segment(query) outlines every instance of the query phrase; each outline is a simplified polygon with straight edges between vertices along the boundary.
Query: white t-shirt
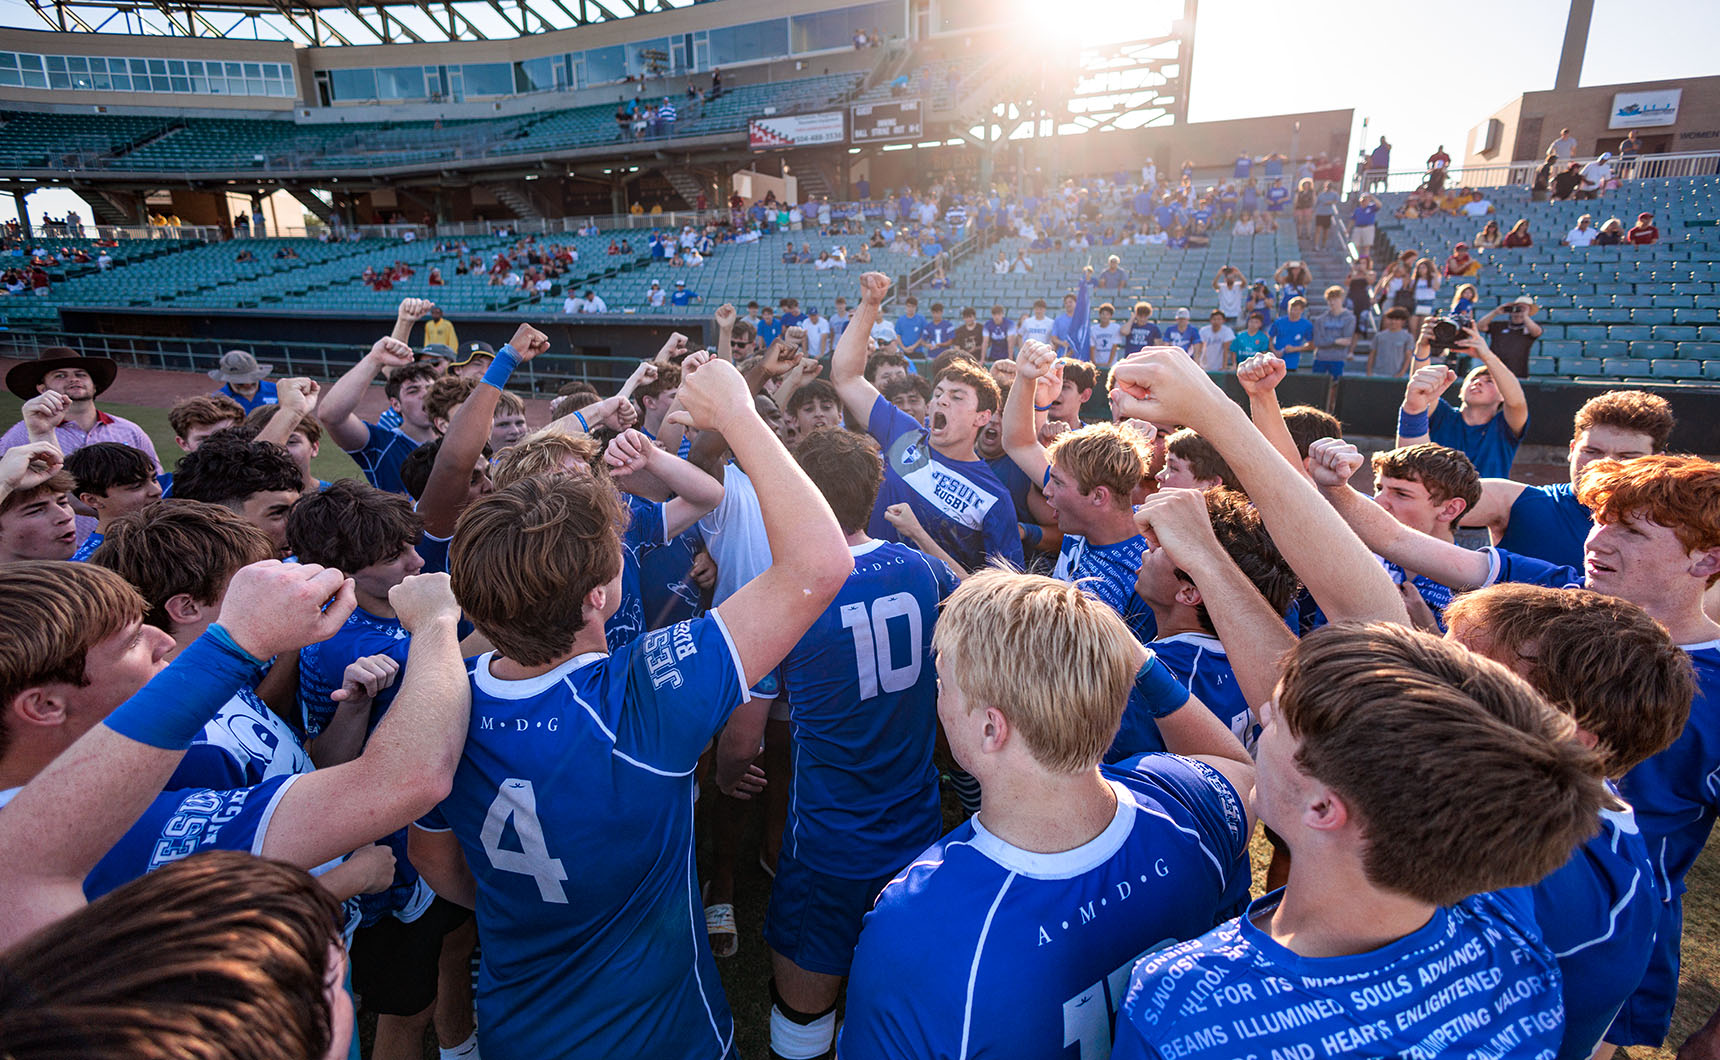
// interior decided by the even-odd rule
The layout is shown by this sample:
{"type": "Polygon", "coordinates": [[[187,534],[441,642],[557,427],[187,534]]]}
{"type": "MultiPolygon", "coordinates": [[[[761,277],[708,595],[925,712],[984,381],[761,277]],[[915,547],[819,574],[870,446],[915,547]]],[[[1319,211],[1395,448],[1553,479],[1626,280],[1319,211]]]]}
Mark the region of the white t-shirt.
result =
{"type": "Polygon", "coordinates": [[[654,307],[659,307],[664,305],[665,297],[665,292],[659,287],[648,288],[647,297],[648,304],[654,307]]]}
{"type": "Polygon", "coordinates": [[[581,300],[570,296],[564,298],[563,309],[563,314],[573,314],[581,311],[580,306],[581,300]]]}
{"type": "Polygon", "coordinates": [[[1055,322],[1049,316],[1042,318],[1037,318],[1030,314],[1019,322],[1018,330],[1024,341],[1029,340],[1044,342],[1048,342],[1055,322]]]}
{"type": "Polygon", "coordinates": [[[1585,247],[1592,244],[1598,236],[1599,229],[1592,226],[1586,229],[1575,227],[1569,231],[1566,237],[1566,242],[1573,247],[1585,247]]]}
{"type": "Polygon", "coordinates": [[[1479,217],[1491,212],[1493,208],[1490,200],[1482,199],[1469,202],[1462,207],[1464,213],[1468,216],[1479,217]]]}
{"type": "Polygon", "coordinates": [[[1114,319],[1109,325],[1092,324],[1089,330],[1089,337],[1091,361],[1096,367],[1109,367],[1113,359],[1116,347],[1122,340],[1122,325],[1114,319]]]}
{"type": "Polygon", "coordinates": [[[1217,290],[1218,308],[1228,317],[1235,318],[1240,316],[1247,294],[1247,284],[1241,281],[1233,281],[1227,284],[1220,284],[1217,290]]]}
{"type": "Polygon", "coordinates": [[[802,321],[800,326],[804,329],[807,337],[807,350],[814,358],[823,354],[830,334],[830,323],[828,318],[821,316],[815,320],[810,317],[802,321]]]}
{"type": "Polygon", "coordinates": [[[731,461],[724,468],[724,496],[716,508],[699,520],[698,526],[705,538],[706,548],[718,569],[717,583],[713,593],[713,605],[720,605],[735,593],[740,587],[760,574],[772,564],[772,557],[755,488],[740,467],[731,461]]]}
{"type": "Polygon", "coordinates": [[[1225,366],[1224,344],[1235,339],[1235,332],[1227,325],[1222,326],[1215,332],[1210,324],[1202,326],[1198,331],[1203,352],[1201,365],[1208,370],[1222,370],[1225,366]]]}

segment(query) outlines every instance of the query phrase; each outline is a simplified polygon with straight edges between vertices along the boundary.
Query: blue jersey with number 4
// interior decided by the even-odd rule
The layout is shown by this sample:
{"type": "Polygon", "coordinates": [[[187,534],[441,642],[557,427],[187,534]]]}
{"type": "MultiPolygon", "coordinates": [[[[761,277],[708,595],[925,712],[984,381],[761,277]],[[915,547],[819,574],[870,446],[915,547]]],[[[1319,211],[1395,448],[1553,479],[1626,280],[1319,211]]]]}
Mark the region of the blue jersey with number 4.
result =
{"type": "Polygon", "coordinates": [[[931,658],[931,639],[939,602],[955,589],[954,575],[945,564],[903,544],[874,541],[854,548],[854,568],[834,600],[783,661],[781,673],[791,712],[794,773],[783,843],[783,853],[824,874],[851,879],[876,879],[898,870],[942,833],[936,770],[931,760],[936,734],[936,677],[931,658]]]}
{"type": "Polygon", "coordinates": [[[1142,955],[1201,933],[1228,912],[1248,886],[1247,825],[1241,799],[1227,780],[1203,763],[1170,755],[1149,755],[1100,770],[1119,800],[1112,822],[1092,841],[1060,854],[1036,854],[1008,844],[972,818],[929,849],[885,888],[865,922],[852,969],[839,1051],[844,1060],[955,1060],[970,1057],[1070,1060],[1107,1055],[1114,1019],[1132,968],[1142,955]]]}
{"type": "Polygon", "coordinates": [[[719,615],[648,632],[614,655],[583,654],[534,679],[504,680],[490,674],[493,652],[474,659],[468,739],[448,797],[418,827],[454,831],[477,884],[476,918],[482,935],[478,996],[481,1051],[490,1060],[544,1060],[558,1056],[719,1058],[732,1054],[733,1025],[708,942],[692,859],[693,769],[713,735],[747,694],[738,654],[719,615]]]}

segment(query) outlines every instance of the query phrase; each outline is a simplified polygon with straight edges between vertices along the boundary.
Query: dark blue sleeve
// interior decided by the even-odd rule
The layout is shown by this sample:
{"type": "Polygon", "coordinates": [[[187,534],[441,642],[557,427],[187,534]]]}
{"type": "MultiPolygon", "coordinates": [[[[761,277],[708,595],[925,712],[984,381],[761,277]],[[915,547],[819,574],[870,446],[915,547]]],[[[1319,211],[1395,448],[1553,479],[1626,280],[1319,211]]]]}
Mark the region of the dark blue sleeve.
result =
{"type": "Polygon", "coordinates": [[[910,416],[898,409],[880,394],[869,413],[867,431],[886,450],[897,438],[911,430],[919,430],[921,425],[910,416]]]}
{"type": "Polygon", "coordinates": [[[1025,568],[1024,553],[1012,505],[1007,506],[1001,502],[1008,499],[1005,495],[987,511],[984,526],[986,556],[988,560],[1004,559],[1013,564],[1017,571],[1025,568]]]}
{"type": "Polygon", "coordinates": [[[232,790],[246,785],[248,780],[243,769],[233,756],[219,746],[199,742],[190,748],[162,790],[169,791],[191,788],[206,788],[219,791],[232,790]]]}
{"type": "Polygon", "coordinates": [[[451,539],[440,539],[426,533],[421,537],[416,549],[424,563],[422,573],[448,573],[451,539]]]}
{"type": "Polygon", "coordinates": [[[642,553],[666,544],[666,528],[663,504],[630,497],[629,502],[632,516],[626,535],[626,542],[642,553]]]}
{"type": "Polygon", "coordinates": [[[1149,716],[1156,718],[1165,716],[1187,704],[1191,698],[1189,689],[1182,684],[1155,653],[1137,674],[1129,696],[1130,707],[1139,706],[1148,711],[1149,716]]]}
{"type": "Polygon", "coordinates": [[[1227,882],[1233,879],[1237,866],[1246,874],[1249,831],[1243,801],[1230,781],[1215,769],[1201,762],[1177,755],[1154,753],[1127,759],[1110,768],[1135,773],[1154,789],[1186,810],[1225,867],[1227,882]]]}
{"type": "Polygon", "coordinates": [[[1583,572],[1575,568],[1555,564],[1495,547],[1485,550],[1490,553],[1493,567],[1488,584],[1512,582],[1559,588],[1581,587],[1585,579],[1583,572]]]}

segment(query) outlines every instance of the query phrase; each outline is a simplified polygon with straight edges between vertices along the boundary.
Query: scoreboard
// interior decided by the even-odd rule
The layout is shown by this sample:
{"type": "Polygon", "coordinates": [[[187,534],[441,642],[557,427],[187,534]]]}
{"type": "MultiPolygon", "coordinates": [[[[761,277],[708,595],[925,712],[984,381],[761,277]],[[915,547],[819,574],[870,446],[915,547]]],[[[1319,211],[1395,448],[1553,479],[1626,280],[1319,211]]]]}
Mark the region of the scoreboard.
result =
{"type": "Polygon", "coordinates": [[[918,139],[923,135],[922,112],[922,101],[916,99],[860,104],[851,106],[850,140],[855,144],[913,139],[918,139]]]}

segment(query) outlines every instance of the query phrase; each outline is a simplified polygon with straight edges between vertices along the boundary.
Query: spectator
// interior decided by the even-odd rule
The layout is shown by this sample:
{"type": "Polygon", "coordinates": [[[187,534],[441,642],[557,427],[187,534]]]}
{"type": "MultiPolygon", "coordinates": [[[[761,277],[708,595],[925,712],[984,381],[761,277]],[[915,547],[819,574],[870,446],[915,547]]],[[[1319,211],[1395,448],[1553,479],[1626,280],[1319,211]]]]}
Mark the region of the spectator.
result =
{"type": "Polygon", "coordinates": [[[1479,189],[1471,189],[1468,193],[1468,201],[1463,204],[1460,209],[1465,216],[1474,217],[1480,217],[1492,213],[1494,209],[1493,205],[1479,189]]]}
{"type": "Polygon", "coordinates": [[[1246,314],[1244,330],[1235,334],[1230,344],[1230,355],[1233,361],[1238,361],[1256,354],[1268,352],[1270,339],[1266,332],[1264,318],[1260,312],[1251,312],[1246,314]]]}
{"type": "Polygon", "coordinates": [[[1333,284],[1324,291],[1326,313],[1312,319],[1313,371],[1341,378],[1357,339],[1357,315],[1345,305],[1345,289],[1333,284]]]}
{"type": "Polygon", "coordinates": [[[652,280],[645,296],[646,304],[651,307],[662,307],[665,303],[667,297],[658,280],[652,280]]]}
{"type": "Polygon", "coordinates": [[[1293,214],[1299,239],[1312,240],[1314,236],[1313,221],[1317,195],[1312,179],[1304,178],[1298,182],[1294,195],[1293,214]]]}
{"type": "Polygon", "coordinates": [[[581,297],[576,298],[570,294],[564,301],[563,313],[585,314],[590,313],[603,313],[608,311],[607,305],[594,289],[587,289],[581,297]]]}
{"type": "Polygon", "coordinates": [[[1240,323],[1243,306],[1247,296],[1248,289],[1246,280],[1240,269],[1228,265],[1221,268],[1211,284],[1217,294],[1218,308],[1227,317],[1227,322],[1240,323]]]}
{"type": "Polygon", "coordinates": [[[1121,268],[1119,255],[1110,255],[1107,260],[1107,268],[1096,277],[1096,285],[1099,290],[1112,290],[1120,292],[1128,285],[1129,276],[1128,272],[1121,268]]]}
{"type": "Polygon", "coordinates": [[[1572,161],[1552,178],[1552,201],[1565,201],[1580,197],[1578,193],[1583,184],[1584,179],[1581,164],[1572,161]]]}
{"type": "Polygon", "coordinates": [[[1569,128],[1562,128],[1559,137],[1550,144],[1548,150],[1549,155],[1556,157],[1561,165],[1566,165],[1570,163],[1577,148],[1578,144],[1577,140],[1573,137],[1569,128]]]}
{"type": "Polygon", "coordinates": [[[1496,219],[1489,219],[1472,240],[1477,249],[1489,250],[1498,248],[1502,242],[1502,237],[1496,219]]]}
{"type": "Polygon", "coordinates": [[[670,298],[671,304],[677,307],[684,307],[703,301],[702,297],[699,293],[688,288],[685,280],[675,280],[675,289],[670,298]]]}
{"type": "Polygon", "coordinates": [[[1428,189],[1435,194],[1439,194],[1443,189],[1447,178],[1451,157],[1441,144],[1427,160],[1427,171],[1428,175],[1427,184],[1428,189]]]}
{"type": "Polygon", "coordinates": [[[1541,336],[1542,327],[1532,319],[1538,307],[1532,297],[1524,295],[1507,304],[1494,308],[1477,321],[1476,327],[1485,334],[1488,344],[1494,353],[1512,374],[1520,378],[1529,375],[1529,360],[1534,343],[1541,336]]]}
{"type": "Polygon", "coordinates": [[[1279,314],[1286,312],[1289,301],[1294,298],[1306,296],[1308,288],[1312,283],[1312,275],[1306,264],[1300,261],[1290,261],[1279,267],[1274,274],[1277,299],[1276,304],[1279,314]]]}
{"type": "Polygon", "coordinates": [[[1616,217],[1612,217],[1602,224],[1595,239],[1595,245],[1604,246],[1616,246],[1624,243],[1626,234],[1620,219],[1616,217]]]}
{"type": "Polygon", "coordinates": [[[1505,235],[1501,245],[1506,248],[1518,248],[1529,247],[1533,245],[1533,241],[1526,218],[1520,218],[1505,235]]]}
{"type": "Polygon", "coordinates": [[[1351,238],[1359,252],[1370,252],[1375,240],[1375,223],[1380,207],[1379,201],[1370,194],[1364,192],[1358,199],[1351,212],[1351,238]]]}
{"type": "Polygon", "coordinates": [[[1368,156],[1366,179],[1370,187],[1384,187],[1389,169],[1391,146],[1383,135],[1377,145],[1368,156]]]}
{"type": "Polygon", "coordinates": [[[1445,276],[1455,278],[1467,278],[1477,276],[1481,270],[1481,262],[1469,254],[1469,249],[1466,243],[1460,242],[1455,245],[1452,253],[1444,264],[1443,271],[1445,276]]]}
{"type": "Polygon", "coordinates": [[[1198,352],[1195,347],[1199,341],[1199,331],[1190,324],[1191,314],[1187,308],[1179,308],[1175,311],[1173,325],[1164,331],[1163,339],[1166,344],[1176,346],[1192,357],[1198,357],[1198,352]]]}
{"type": "Polygon", "coordinates": [[[1382,316],[1380,330],[1375,333],[1366,371],[1368,375],[1375,375],[1377,370],[1383,370],[1383,375],[1406,376],[1410,370],[1415,337],[1408,329],[1411,313],[1401,306],[1391,306],[1382,316]]]}
{"type": "Polygon", "coordinates": [[[1597,199],[1603,195],[1613,177],[1613,171],[1609,163],[1611,152],[1602,152],[1598,158],[1584,166],[1580,169],[1581,183],[1575,198],[1582,199],[1597,199]]]}
{"type": "Polygon", "coordinates": [[[1423,322],[1433,314],[1438,300],[1438,294],[1442,281],[1442,276],[1432,260],[1424,257],[1416,261],[1408,283],[1413,300],[1412,304],[1413,314],[1411,328],[1415,333],[1419,333],[1423,322]]]}
{"type": "Polygon", "coordinates": [[[230,350],[223,354],[217,367],[206,372],[210,378],[224,384],[215,392],[234,401],[247,413],[260,406],[278,403],[277,385],[266,377],[272,373],[273,364],[259,364],[251,353],[243,350],[230,350]]]}
{"type": "Polygon", "coordinates": [[[1599,234],[1597,229],[1592,226],[1592,214],[1582,214],[1576,224],[1560,242],[1565,245],[1574,248],[1586,247],[1596,242],[1599,234]]]}
{"type": "Polygon", "coordinates": [[[1299,367],[1301,354],[1314,350],[1312,323],[1304,318],[1306,299],[1299,296],[1290,300],[1286,307],[1286,315],[1274,319],[1268,327],[1270,351],[1282,359],[1287,371],[1295,371],[1299,367]]]}
{"type": "Polygon", "coordinates": [[[1638,215],[1636,223],[1628,232],[1626,236],[1627,241],[1633,245],[1650,245],[1659,241],[1660,235],[1658,228],[1654,225],[1654,215],[1650,212],[1643,212],[1638,215]]]}
{"type": "Polygon", "coordinates": [[[1200,362],[1207,371],[1227,371],[1235,368],[1236,356],[1232,349],[1232,342],[1238,336],[1226,321],[1226,314],[1220,309],[1214,309],[1209,315],[1209,323],[1199,329],[1200,362]]]}
{"type": "MultiPolygon", "coordinates": [[[[1332,227],[1333,213],[1343,199],[1334,182],[1327,180],[1322,183],[1315,197],[1314,208],[1314,244],[1316,250],[1323,250],[1329,241],[1332,227]]],[[[1367,248],[1360,248],[1365,252],[1367,248]]]]}
{"type": "Polygon", "coordinates": [[[1550,187],[1553,181],[1555,171],[1565,167],[1554,154],[1549,153],[1542,165],[1535,170],[1531,186],[1531,202],[1547,202],[1550,187]]]}
{"type": "Polygon", "coordinates": [[[1439,395],[1458,379],[1455,372],[1446,365],[1431,364],[1431,324],[1424,326],[1415,354],[1417,367],[1409,381],[1399,415],[1398,448],[1430,440],[1467,454],[1483,478],[1507,478],[1528,424],[1529,408],[1518,378],[1495,355],[1472,325],[1466,328],[1454,351],[1475,356],[1482,362],[1464,377],[1459,407],[1452,406],[1439,395]]]}

